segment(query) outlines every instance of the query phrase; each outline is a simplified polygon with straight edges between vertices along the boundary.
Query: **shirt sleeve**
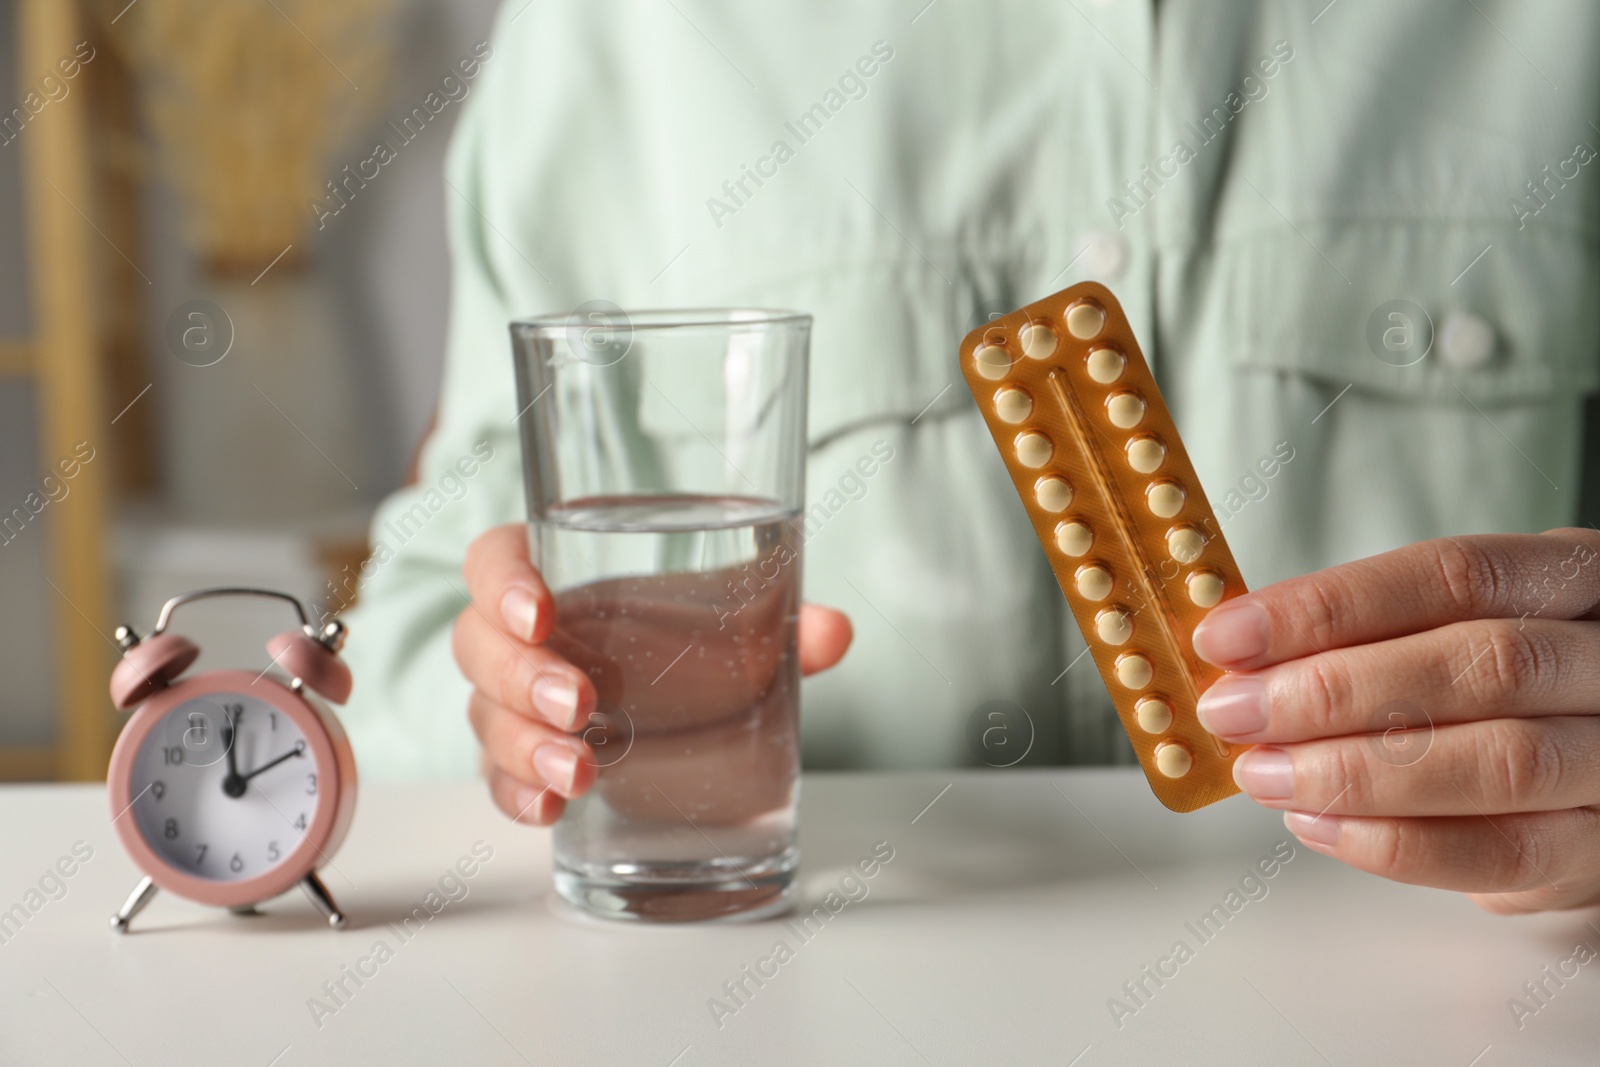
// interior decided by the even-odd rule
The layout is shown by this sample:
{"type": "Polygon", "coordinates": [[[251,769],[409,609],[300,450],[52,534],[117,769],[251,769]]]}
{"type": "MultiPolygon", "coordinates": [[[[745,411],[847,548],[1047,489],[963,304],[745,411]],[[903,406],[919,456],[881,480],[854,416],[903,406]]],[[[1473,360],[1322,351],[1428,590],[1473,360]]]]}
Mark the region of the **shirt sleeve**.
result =
{"type": "Polygon", "coordinates": [[[395,492],[377,510],[370,534],[372,555],[334,601],[356,599],[357,604],[345,617],[350,631],[344,654],[355,675],[354,695],[341,713],[364,775],[379,778],[461,777],[476,772],[478,748],[464,713],[470,688],[451,658],[451,628],[456,616],[470,605],[461,568],[468,543],[484,529],[523,517],[519,453],[514,429],[515,395],[507,324],[514,314],[485,242],[499,240],[487,217],[480,178],[484,170],[482,127],[494,73],[491,55],[475,98],[466,102],[446,163],[445,186],[453,284],[445,373],[436,428],[422,449],[416,482],[395,492]]]}

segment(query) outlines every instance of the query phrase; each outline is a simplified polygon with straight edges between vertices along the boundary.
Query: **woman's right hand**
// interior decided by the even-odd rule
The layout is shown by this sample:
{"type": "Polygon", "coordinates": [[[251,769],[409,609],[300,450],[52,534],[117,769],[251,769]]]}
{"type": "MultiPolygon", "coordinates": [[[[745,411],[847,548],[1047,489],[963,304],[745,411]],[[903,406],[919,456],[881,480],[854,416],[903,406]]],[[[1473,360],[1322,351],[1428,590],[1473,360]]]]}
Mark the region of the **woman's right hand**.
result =
{"type": "MultiPolygon", "coordinates": [[[[495,804],[512,819],[534,825],[549,825],[559,818],[568,799],[584,795],[594,784],[598,770],[595,754],[582,738],[598,699],[594,685],[585,672],[545,645],[556,627],[555,600],[528,556],[526,523],[511,523],[487,530],[470,544],[463,569],[472,603],[458,615],[453,631],[453,656],[473,688],[467,713],[483,750],[483,767],[495,804]]],[[[811,674],[835,665],[844,655],[853,637],[848,617],[838,611],[806,603],[800,610],[798,638],[801,673],[811,674]]]]}
{"type": "Polygon", "coordinates": [[[467,715],[483,749],[482,764],[494,803],[512,819],[534,825],[549,825],[560,817],[567,799],[583,795],[596,781],[596,760],[579,735],[596,701],[595,689],[585,673],[543,645],[555,626],[555,601],[529,558],[526,523],[512,523],[490,529],[470,543],[463,569],[472,603],[457,616],[451,641],[456,662],[473,687],[467,715]]]}

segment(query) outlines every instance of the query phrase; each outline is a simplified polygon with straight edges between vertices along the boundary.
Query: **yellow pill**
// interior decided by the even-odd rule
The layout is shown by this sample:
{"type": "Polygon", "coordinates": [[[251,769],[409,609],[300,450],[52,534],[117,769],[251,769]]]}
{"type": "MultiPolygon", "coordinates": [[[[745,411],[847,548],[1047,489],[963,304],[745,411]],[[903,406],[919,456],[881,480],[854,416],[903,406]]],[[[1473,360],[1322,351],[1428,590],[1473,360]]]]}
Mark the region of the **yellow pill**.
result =
{"type": "Polygon", "coordinates": [[[1024,466],[1036,469],[1048,463],[1053,452],[1053,446],[1049,438],[1039,433],[1030,431],[1018,435],[1015,444],[1017,457],[1024,466]]]}
{"type": "Polygon", "coordinates": [[[1186,583],[1191,601],[1199,607],[1209,609],[1221,601],[1224,591],[1224,583],[1220,575],[1210,571],[1198,571],[1188,576],[1186,583]]]}
{"type": "Polygon", "coordinates": [[[1099,334],[1105,323],[1105,312],[1099,305],[1088,301],[1082,301],[1071,306],[1066,313],[1066,323],[1069,334],[1080,340],[1090,340],[1099,334]]]}
{"type": "Polygon", "coordinates": [[[1113,425],[1121,429],[1131,429],[1139,424],[1143,419],[1146,409],[1145,401],[1139,394],[1131,392],[1121,392],[1114,395],[1107,400],[1108,415],[1113,425]]]}
{"type": "Polygon", "coordinates": [[[1110,384],[1117,380],[1122,374],[1126,364],[1126,358],[1121,351],[1110,348],[1097,348],[1090,352],[1087,358],[1086,369],[1091,379],[1100,384],[1110,384]]]}
{"type": "Polygon", "coordinates": [[[1140,436],[1129,441],[1126,447],[1126,453],[1131,467],[1137,472],[1143,474],[1151,474],[1161,466],[1166,454],[1165,446],[1159,439],[1149,436],[1140,436]]]}
{"type": "Polygon", "coordinates": [[[1020,334],[1021,345],[1025,356],[1035,360],[1043,360],[1053,354],[1057,346],[1057,336],[1047,325],[1032,323],[1023,328],[1020,334]]]}
{"type": "Polygon", "coordinates": [[[1206,543],[1204,535],[1192,527],[1176,527],[1167,534],[1167,542],[1169,553],[1175,561],[1185,564],[1190,563],[1199,557],[1206,543]]]}
{"type": "Polygon", "coordinates": [[[1088,526],[1081,522],[1069,521],[1058,524],[1056,531],[1056,540],[1058,548],[1066,555],[1076,558],[1087,554],[1093,542],[1092,532],[1088,526]]]}
{"type": "Polygon", "coordinates": [[[1148,487],[1146,491],[1147,503],[1152,513],[1161,518],[1172,518],[1181,511],[1185,501],[1185,493],[1181,487],[1171,482],[1159,482],[1148,487]]]}
{"type": "Polygon", "coordinates": [[[1131,637],[1133,632],[1133,623],[1131,618],[1124,610],[1113,608],[1099,612],[1095,621],[1096,633],[1103,642],[1113,645],[1124,645],[1131,637]]]}
{"type": "Polygon", "coordinates": [[[1135,707],[1136,719],[1140,728],[1147,733],[1158,734],[1166,732],[1172,724],[1173,714],[1170,704],[1160,698],[1146,697],[1139,700],[1135,707]]]}
{"type": "Polygon", "coordinates": [[[1076,588],[1079,594],[1091,601],[1102,601],[1110,595],[1113,587],[1113,579],[1109,572],[1098,566],[1090,565],[1080,568],[1076,573],[1076,588]]]}
{"type": "Polygon", "coordinates": [[[1035,495],[1038,505],[1046,511],[1052,513],[1058,513],[1065,510],[1071,503],[1074,495],[1071,485],[1062,479],[1053,476],[1040,479],[1035,486],[1035,495]]]}
{"type": "Polygon", "coordinates": [[[1141,689],[1148,685],[1153,677],[1153,668],[1148,658],[1137,653],[1128,653],[1117,658],[1115,668],[1119,682],[1125,687],[1131,689],[1141,689]]]}
{"type": "Polygon", "coordinates": [[[974,365],[980,376],[990,380],[998,380],[1005,377],[1009,370],[1012,362],[1011,355],[1004,348],[993,345],[982,345],[974,352],[974,365]]]}
{"type": "Polygon", "coordinates": [[[997,415],[1004,421],[1011,424],[1018,424],[1026,420],[1033,410],[1032,400],[1028,393],[1020,389],[1012,388],[1002,388],[995,395],[995,406],[997,415]]]}
{"type": "Polygon", "coordinates": [[[1182,778],[1192,769],[1193,761],[1190,751],[1182,742],[1168,741],[1157,745],[1155,752],[1155,760],[1158,771],[1168,778],[1182,778]]]}

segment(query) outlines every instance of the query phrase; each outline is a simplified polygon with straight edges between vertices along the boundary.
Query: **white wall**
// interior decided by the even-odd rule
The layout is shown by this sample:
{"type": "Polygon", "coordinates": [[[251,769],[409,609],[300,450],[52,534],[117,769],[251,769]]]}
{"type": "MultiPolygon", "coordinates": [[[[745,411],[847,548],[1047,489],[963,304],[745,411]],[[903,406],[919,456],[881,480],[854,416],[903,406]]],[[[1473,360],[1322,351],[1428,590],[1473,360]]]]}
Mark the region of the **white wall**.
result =
{"type": "MultiPolygon", "coordinates": [[[[370,477],[362,478],[359,507],[369,508],[399,481],[434,406],[442,360],[449,292],[444,226],[443,157],[459,108],[452,106],[402,153],[314,242],[313,272],[335,291],[349,359],[360,377],[364,410],[351,412],[371,446],[370,477]]],[[[0,547],[0,743],[41,743],[51,739],[52,697],[48,674],[47,617],[54,606],[42,570],[49,509],[22,537],[0,547]]],[[[408,0],[397,66],[373,127],[414,107],[450,66],[488,35],[498,0],[408,0]]],[[[158,178],[149,195],[142,269],[153,278],[146,313],[151,378],[166,370],[158,361],[172,360],[161,339],[169,311],[195,294],[196,278],[178,234],[178,206],[158,178]]],[[[26,333],[28,300],[22,203],[17,163],[26,147],[26,134],[0,150],[0,338],[26,333]]],[[[7,511],[36,485],[44,462],[36,450],[32,389],[25,384],[0,380],[0,511],[7,511]]],[[[0,111],[18,103],[13,0],[0,0],[0,111]]],[[[333,169],[354,158],[355,145],[369,145],[373,137],[364,132],[333,169]]],[[[94,252],[115,255],[106,245],[96,243],[94,252]]],[[[151,619],[128,619],[145,630],[151,619]]]]}
{"type": "MultiPolygon", "coordinates": [[[[386,486],[396,484],[434,406],[442,360],[449,278],[444,222],[445,187],[442,180],[443,155],[459,108],[453,105],[389,165],[356,202],[329,223],[322,251],[329,279],[347,292],[357,334],[356,357],[377,383],[383,454],[378,473],[386,486]]],[[[469,56],[472,44],[488,39],[498,0],[422,0],[412,13],[391,88],[391,106],[381,110],[375,126],[416,106],[453,64],[469,56]]],[[[356,140],[370,147],[371,136],[356,140]]]]}

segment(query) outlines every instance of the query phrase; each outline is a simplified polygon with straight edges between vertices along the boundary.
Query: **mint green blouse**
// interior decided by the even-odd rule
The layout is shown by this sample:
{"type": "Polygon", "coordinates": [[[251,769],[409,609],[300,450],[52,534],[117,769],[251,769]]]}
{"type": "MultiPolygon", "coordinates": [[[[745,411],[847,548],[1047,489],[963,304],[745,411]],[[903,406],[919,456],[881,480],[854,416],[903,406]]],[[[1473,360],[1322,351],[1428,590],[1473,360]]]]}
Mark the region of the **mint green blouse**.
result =
{"type": "Polygon", "coordinates": [[[466,776],[478,765],[448,631],[464,604],[463,551],[480,530],[523,516],[507,321],[603,298],[624,307],[747,305],[803,308],[814,313],[805,595],[851,613],[857,642],[839,668],[806,682],[801,722],[808,766],[919,767],[980,763],[970,724],[996,701],[1026,711],[1033,763],[1129,761],[1132,753],[955,363],[959,340],[976,323],[1088,277],[1110,284],[1130,315],[1239,563],[1253,586],[1441,534],[1546,529],[1580,522],[1597,458],[1584,414],[1600,379],[1600,248],[1596,239],[1600,7],[1580,1],[1442,7],[1419,2],[1219,4],[1188,0],[1059,3],[841,0],[766,5],[508,2],[457,129],[446,172],[455,288],[439,423],[423,454],[419,481],[382,505],[347,649],[358,681],[345,718],[367,775],[466,776]]]}

